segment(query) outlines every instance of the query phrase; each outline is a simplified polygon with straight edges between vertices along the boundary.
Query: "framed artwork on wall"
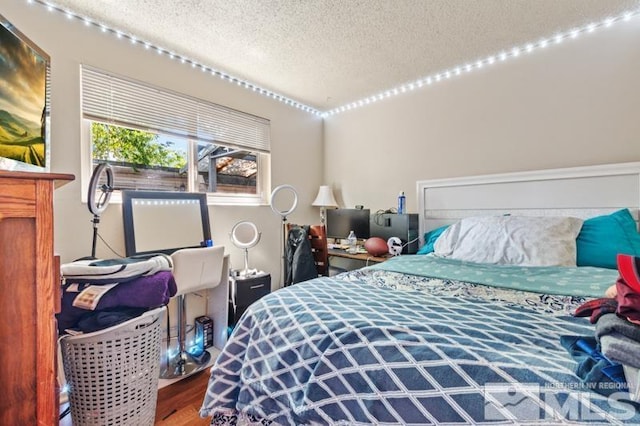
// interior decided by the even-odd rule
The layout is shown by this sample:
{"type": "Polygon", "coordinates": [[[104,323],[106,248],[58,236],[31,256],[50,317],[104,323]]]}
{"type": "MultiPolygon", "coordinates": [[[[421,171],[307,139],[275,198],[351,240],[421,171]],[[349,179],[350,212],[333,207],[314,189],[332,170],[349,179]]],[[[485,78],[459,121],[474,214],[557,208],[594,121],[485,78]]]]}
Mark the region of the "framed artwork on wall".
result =
{"type": "Polygon", "coordinates": [[[48,172],[50,167],[50,138],[49,88],[50,57],[18,30],[0,14],[0,169],[7,170],[33,171],[48,172]]]}

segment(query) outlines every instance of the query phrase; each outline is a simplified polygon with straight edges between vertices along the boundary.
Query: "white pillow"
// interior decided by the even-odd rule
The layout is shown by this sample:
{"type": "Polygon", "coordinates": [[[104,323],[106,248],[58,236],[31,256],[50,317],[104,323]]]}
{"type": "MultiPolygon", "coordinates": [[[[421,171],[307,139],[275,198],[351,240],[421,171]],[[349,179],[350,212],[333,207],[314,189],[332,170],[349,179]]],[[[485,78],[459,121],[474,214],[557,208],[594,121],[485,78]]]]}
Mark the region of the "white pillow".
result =
{"type": "Polygon", "coordinates": [[[437,240],[434,246],[436,256],[481,263],[518,265],[525,266],[576,266],[576,239],[584,221],[578,218],[568,217],[485,216],[466,218],[450,226],[437,240]]]}

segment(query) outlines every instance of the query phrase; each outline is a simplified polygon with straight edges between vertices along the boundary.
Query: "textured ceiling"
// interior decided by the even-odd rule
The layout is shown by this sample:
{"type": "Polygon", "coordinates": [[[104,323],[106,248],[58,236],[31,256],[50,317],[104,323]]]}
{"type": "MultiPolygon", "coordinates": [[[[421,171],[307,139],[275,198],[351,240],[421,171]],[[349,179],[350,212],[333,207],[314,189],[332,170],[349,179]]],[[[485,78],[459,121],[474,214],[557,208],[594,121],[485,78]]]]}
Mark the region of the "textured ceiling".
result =
{"type": "Polygon", "coordinates": [[[337,107],[413,80],[530,42],[639,8],[640,0],[90,0],[52,0],[54,4],[192,59],[321,110],[337,107]]]}

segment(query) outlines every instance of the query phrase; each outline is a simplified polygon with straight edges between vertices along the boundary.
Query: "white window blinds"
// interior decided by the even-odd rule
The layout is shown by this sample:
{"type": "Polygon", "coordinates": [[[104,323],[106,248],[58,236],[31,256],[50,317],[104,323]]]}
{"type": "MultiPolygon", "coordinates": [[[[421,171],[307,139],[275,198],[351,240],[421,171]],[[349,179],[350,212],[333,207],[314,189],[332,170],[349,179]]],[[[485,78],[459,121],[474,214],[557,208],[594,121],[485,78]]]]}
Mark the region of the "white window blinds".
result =
{"type": "Polygon", "coordinates": [[[164,89],[152,86],[145,83],[128,79],[83,65],[82,72],[82,100],[83,116],[89,119],[176,135],[253,151],[270,152],[270,122],[266,119],[164,89]]]}

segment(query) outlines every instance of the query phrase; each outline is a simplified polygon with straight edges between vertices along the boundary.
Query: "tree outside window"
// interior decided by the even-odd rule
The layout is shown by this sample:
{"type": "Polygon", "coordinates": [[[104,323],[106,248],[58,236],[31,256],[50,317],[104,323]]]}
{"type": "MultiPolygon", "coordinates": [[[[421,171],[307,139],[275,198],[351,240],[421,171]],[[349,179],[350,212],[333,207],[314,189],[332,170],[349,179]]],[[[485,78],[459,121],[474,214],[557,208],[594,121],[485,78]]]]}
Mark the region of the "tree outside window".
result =
{"type": "Polygon", "coordinates": [[[186,191],[189,187],[189,173],[195,173],[196,191],[201,192],[245,194],[257,194],[258,153],[228,147],[220,145],[122,127],[98,122],[91,122],[91,130],[93,157],[93,163],[109,162],[114,172],[114,184],[116,190],[132,189],[145,190],[186,191]],[[198,166],[191,167],[189,160],[189,149],[192,145],[198,166]]]}

